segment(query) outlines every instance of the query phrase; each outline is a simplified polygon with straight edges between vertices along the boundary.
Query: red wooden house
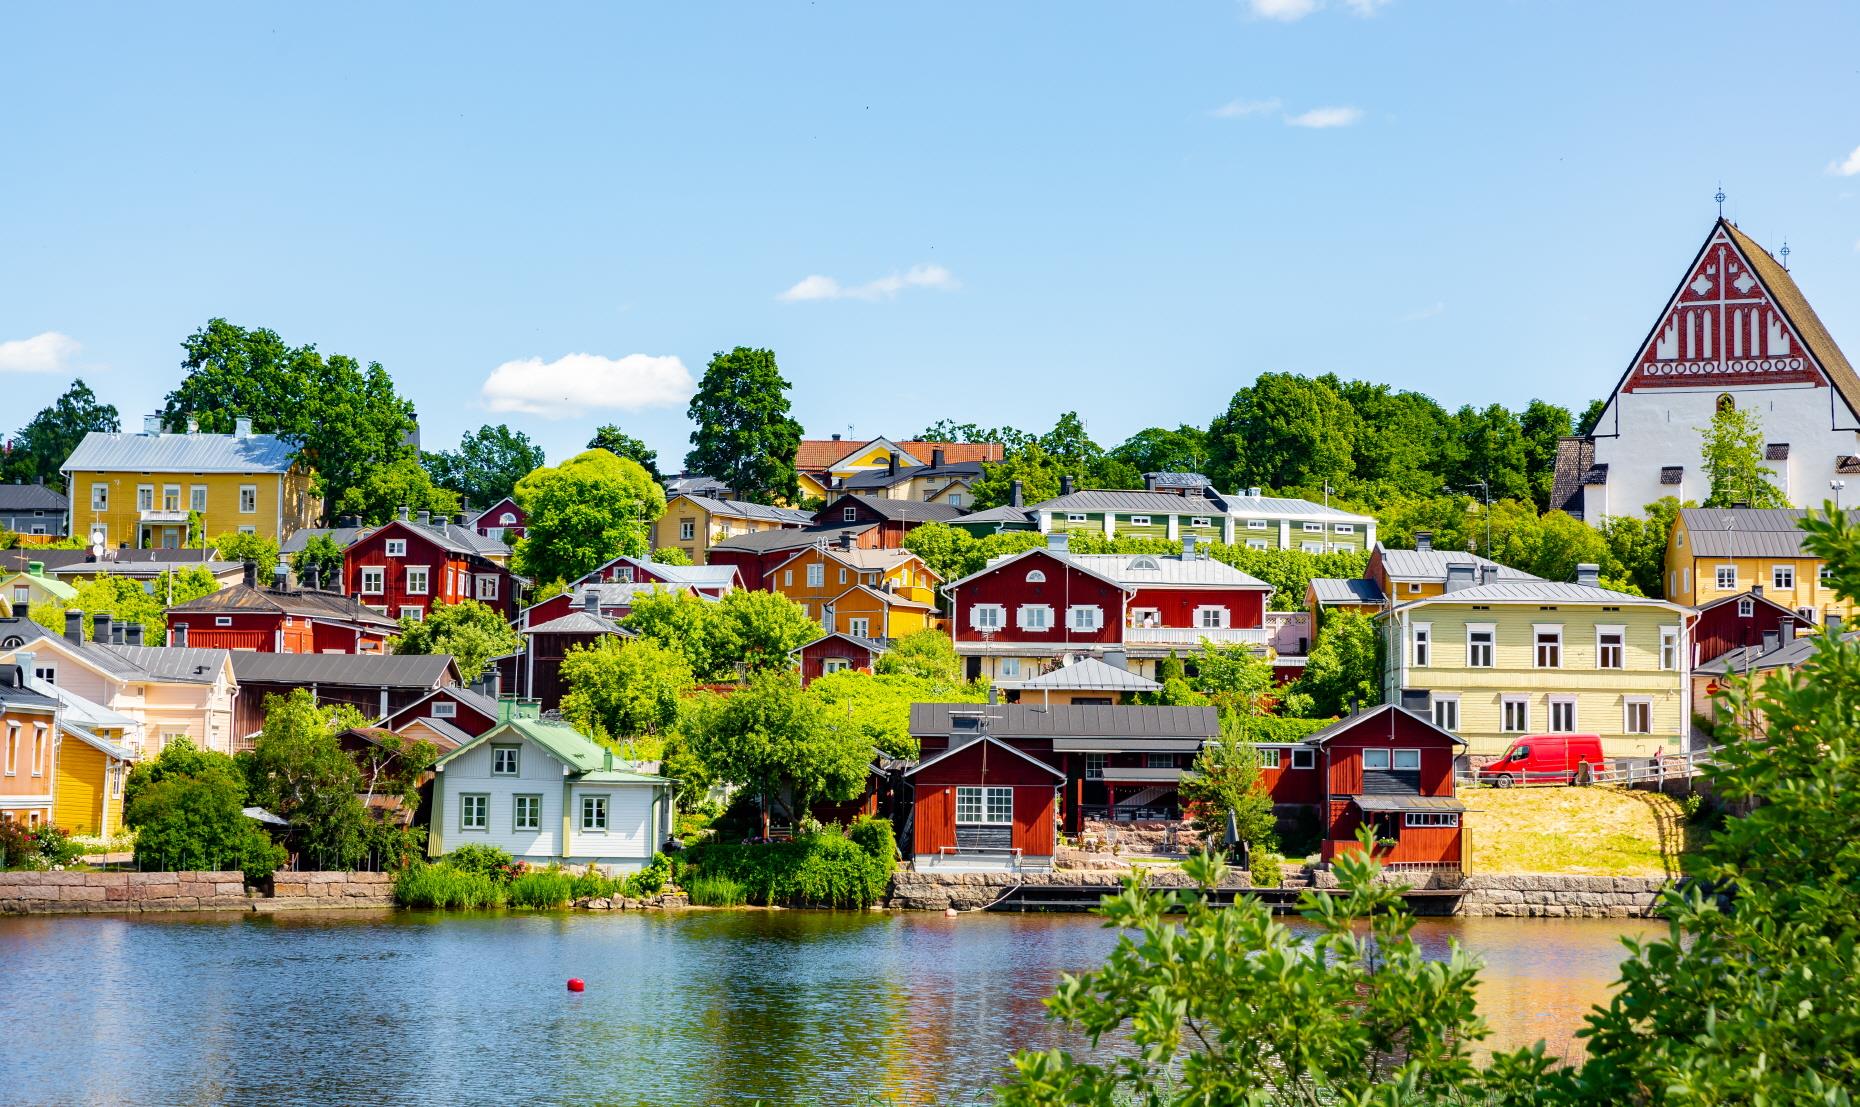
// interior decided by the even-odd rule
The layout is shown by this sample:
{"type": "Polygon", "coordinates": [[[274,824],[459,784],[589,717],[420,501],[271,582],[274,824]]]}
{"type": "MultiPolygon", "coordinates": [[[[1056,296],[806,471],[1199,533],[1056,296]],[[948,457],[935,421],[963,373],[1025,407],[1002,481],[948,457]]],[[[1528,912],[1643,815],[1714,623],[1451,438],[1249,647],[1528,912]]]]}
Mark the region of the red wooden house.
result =
{"type": "Polygon", "coordinates": [[[1049,547],[1030,550],[998,561],[973,574],[943,586],[950,603],[950,629],[956,652],[965,659],[968,678],[986,676],[993,680],[1017,681],[1035,676],[1047,662],[1066,652],[1102,653],[1121,648],[1128,598],[1135,591],[1067,555],[1066,534],[1049,534],[1049,547]]]}
{"type": "Polygon", "coordinates": [[[521,630],[527,644],[523,652],[496,660],[501,687],[515,692],[520,698],[538,701],[541,710],[557,710],[567,690],[559,672],[570,649],[589,646],[607,637],[633,638],[635,634],[598,612],[596,592],[586,593],[584,606],[552,620],[532,624],[521,630]]]}
{"type": "Polygon", "coordinates": [[[1465,743],[1424,716],[1387,704],[1342,719],[1310,735],[1305,743],[1315,749],[1325,788],[1321,816],[1326,830],[1321,855],[1326,862],[1343,851],[1361,848],[1354,838],[1360,826],[1371,826],[1380,842],[1379,855],[1388,865],[1458,869],[1464,865],[1463,804],[1455,798],[1454,762],[1465,743]]]}
{"type": "Polygon", "coordinates": [[[515,623],[519,631],[559,619],[578,611],[588,610],[591,600],[597,614],[610,619],[621,619],[630,613],[634,598],[640,594],[661,591],[674,591],[702,595],[694,587],[678,585],[605,583],[582,584],[523,609],[516,618],[515,623]]]}
{"type": "Polygon", "coordinates": [[[381,725],[400,734],[423,729],[452,741],[454,748],[492,728],[500,722],[498,703],[493,698],[473,689],[452,685],[434,690],[425,696],[395,710],[381,721],[381,725]]]}
{"type": "Polygon", "coordinates": [[[877,495],[850,493],[833,498],[814,515],[815,527],[875,526],[877,531],[876,548],[893,549],[901,547],[904,536],[924,523],[933,521],[950,522],[964,515],[964,509],[949,504],[890,498],[877,495]]]}
{"type": "Polygon", "coordinates": [[[527,514],[511,497],[506,497],[468,519],[468,525],[479,534],[491,539],[513,543],[526,534],[527,514]]]}
{"type": "Polygon", "coordinates": [[[403,517],[364,534],[344,550],[344,591],[359,602],[396,620],[408,616],[423,619],[435,602],[457,603],[469,599],[481,601],[509,619],[516,611],[518,579],[507,568],[485,557],[470,536],[451,523],[422,524],[408,520],[403,517]]]}
{"type": "Polygon", "coordinates": [[[241,742],[261,729],[265,721],[265,700],[274,695],[288,696],[295,689],[307,689],[321,706],[346,704],[356,707],[368,719],[380,719],[421,700],[438,689],[459,684],[458,669],[449,655],[339,654],[289,654],[236,651],[229,654],[239,693],[234,702],[234,732],[241,742]]]}
{"type": "Polygon", "coordinates": [[[998,866],[1049,870],[1057,846],[1059,801],[1066,773],[979,730],[973,737],[933,755],[928,755],[903,773],[911,800],[909,845],[916,868],[998,866]]]}
{"type": "Polygon", "coordinates": [[[1694,648],[1693,665],[1712,661],[1736,649],[1763,645],[1766,634],[1774,635],[1776,640],[1786,642],[1798,635],[1813,632],[1813,624],[1791,609],[1766,597],[1760,584],[1746,592],[1722,598],[1700,606],[1692,637],[1694,648]]]}
{"type": "Polygon", "coordinates": [[[572,582],[572,586],[599,583],[658,585],[669,587],[689,587],[702,595],[718,598],[742,585],[740,574],[734,565],[719,563],[700,566],[671,565],[640,557],[622,555],[611,560],[572,582]]]}
{"type": "Polygon", "coordinates": [[[871,639],[836,632],[822,636],[792,651],[792,655],[796,658],[804,685],[823,675],[834,672],[850,670],[871,673],[877,658],[888,649],[885,643],[871,639]]]}
{"type": "Polygon", "coordinates": [[[710,566],[729,565],[737,569],[741,588],[769,590],[768,573],[776,566],[792,558],[796,552],[817,545],[872,549],[881,548],[881,530],[876,524],[859,524],[840,527],[829,526],[806,529],[776,529],[735,535],[711,546],[705,555],[710,566]]]}
{"type": "Polygon", "coordinates": [[[250,571],[246,582],[168,608],[166,616],[171,645],[275,653],[380,654],[400,627],[393,620],[342,594],[305,589],[275,589],[255,587],[250,571]]]}

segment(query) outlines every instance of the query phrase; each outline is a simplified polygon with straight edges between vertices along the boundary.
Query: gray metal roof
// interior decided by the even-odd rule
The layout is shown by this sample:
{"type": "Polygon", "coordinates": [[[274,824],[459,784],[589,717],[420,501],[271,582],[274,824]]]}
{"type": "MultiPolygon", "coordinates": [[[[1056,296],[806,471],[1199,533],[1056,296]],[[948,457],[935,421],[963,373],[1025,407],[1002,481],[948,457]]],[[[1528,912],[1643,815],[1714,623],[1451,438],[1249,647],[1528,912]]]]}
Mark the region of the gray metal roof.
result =
{"type": "Polygon", "coordinates": [[[968,514],[950,521],[954,524],[963,525],[989,523],[998,523],[1012,525],[1032,525],[1033,521],[1027,508],[1004,505],[968,514]]]}
{"type": "Polygon", "coordinates": [[[1313,595],[1319,604],[1383,604],[1387,598],[1375,581],[1364,578],[1312,578],[1309,583],[1313,595]]]}
{"type": "Polygon", "coordinates": [[[1353,522],[1366,525],[1376,521],[1371,517],[1303,499],[1272,497],[1247,497],[1230,495],[1225,498],[1231,513],[1236,516],[1283,516],[1292,518],[1309,517],[1323,517],[1339,522],[1353,522]]]}
{"type": "Polygon", "coordinates": [[[151,646],[103,645],[90,642],[87,651],[105,651],[152,678],[163,681],[210,684],[218,679],[230,654],[229,650],[202,648],[151,646]]]}
{"type": "Polygon", "coordinates": [[[884,467],[847,476],[839,487],[846,490],[885,488],[916,479],[946,478],[953,481],[975,481],[983,475],[982,462],[953,462],[942,465],[901,466],[895,474],[884,467]]]}
{"type": "Polygon", "coordinates": [[[713,544],[710,550],[738,550],[759,553],[768,553],[820,544],[832,545],[843,535],[860,535],[878,525],[874,522],[838,527],[812,527],[805,529],[784,529],[755,532],[733,536],[720,543],[713,544]]]}
{"type": "MultiPolygon", "coordinates": [[[[1680,510],[1680,518],[1688,536],[1687,553],[1693,557],[1812,557],[1805,548],[1806,533],[1799,526],[1807,513],[1804,509],[1688,508],[1680,510]]],[[[1849,512],[1850,518],[1860,516],[1860,512],[1849,512]]]]}
{"type": "MultiPolygon", "coordinates": [[[[1692,670],[1695,675],[1726,675],[1783,668],[1794,668],[1804,663],[1818,652],[1821,639],[1821,634],[1804,634],[1786,642],[1779,642],[1778,647],[1765,654],[1763,646],[1757,645],[1735,648],[1715,658],[1697,665],[1692,670]]],[[[1857,634],[1842,634],[1843,640],[1852,640],[1857,634]]]]}
{"type": "Polygon", "coordinates": [[[807,525],[814,520],[810,513],[794,509],[774,507],[746,501],[714,498],[707,496],[686,494],[691,501],[710,513],[734,517],[776,522],[794,525],[807,525]]]}
{"type": "Polygon", "coordinates": [[[1036,504],[1030,510],[1052,512],[1104,512],[1222,516],[1227,515],[1228,503],[1215,492],[1207,496],[1185,496],[1141,490],[1120,490],[1086,489],[1036,504]]]}
{"type": "Polygon", "coordinates": [[[266,653],[238,651],[232,654],[233,671],[239,682],[346,685],[364,687],[432,688],[456,682],[457,673],[451,655],[327,654],[266,653]]]}
{"type": "Polygon", "coordinates": [[[1672,606],[1661,601],[1602,588],[1559,582],[1537,580],[1501,581],[1490,585],[1479,585],[1408,602],[1402,607],[1417,607],[1432,603],[1510,603],[1514,602],[1547,604],[1570,603],[1629,604],[1672,606]]]}
{"type": "Polygon", "coordinates": [[[1488,566],[1496,567],[1499,581],[1512,580],[1532,581],[1542,579],[1533,575],[1467,552],[1448,550],[1403,550],[1389,549],[1378,544],[1383,571],[1391,579],[1406,581],[1430,581],[1443,584],[1447,578],[1449,565],[1472,565],[1481,569],[1488,566]]]}
{"type": "Polygon", "coordinates": [[[958,731],[952,720],[954,716],[981,717],[984,730],[998,738],[1044,738],[1083,736],[1139,738],[1211,738],[1219,734],[1218,711],[1212,707],[1144,705],[1062,705],[943,703],[918,703],[911,705],[910,730],[913,735],[949,735],[958,731]]]}
{"type": "Polygon", "coordinates": [[[60,705],[57,699],[39,692],[23,684],[15,685],[14,681],[19,679],[20,666],[16,664],[0,665],[0,703],[12,708],[37,710],[51,712],[60,705]]]}
{"type": "Polygon", "coordinates": [[[295,531],[281,544],[280,551],[285,554],[293,554],[302,551],[313,536],[327,536],[333,539],[338,547],[346,550],[350,545],[371,533],[379,527],[364,527],[305,528],[295,531]]]}
{"type": "Polygon", "coordinates": [[[635,632],[623,628],[616,622],[603,616],[592,614],[582,610],[575,610],[568,614],[527,629],[523,633],[530,634],[608,634],[633,637],[635,632]]]}
{"type": "Polygon", "coordinates": [[[963,515],[963,509],[949,504],[850,493],[834,498],[810,519],[823,523],[832,523],[846,500],[856,501],[888,521],[893,520],[910,522],[939,521],[953,521],[963,515]]]}
{"type": "Polygon", "coordinates": [[[10,512],[36,510],[63,512],[69,506],[65,496],[43,485],[35,484],[0,484],[0,512],[10,512]]]}
{"type": "Polygon", "coordinates": [[[1162,688],[1161,684],[1122,667],[1113,665],[1094,657],[1086,657],[1071,664],[1022,682],[1019,687],[1023,690],[1108,690],[1124,692],[1152,692],[1162,688]]]}
{"type": "Polygon", "coordinates": [[[1452,740],[1456,745],[1465,746],[1466,742],[1436,724],[1426,716],[1393,704],[1381,704],[1338,719],[1311,733],[1302,740],[1304,744],[1321,746],[1336,737],[1362,726],[1372,724],[1389,712],[1400,711],[1412,719],[1452,740]]]}
{"type": "Polygon", "coordinates": [[[890,640],[856,636],[842,632],[830,632],[806,643],[789,653],[796,654],[812,646],[830,639],[839,639],[845,641],[874,655],[880,654],[890,650],[890,640]]]}
{"type": "Polygon", "coordinates": [[[296,447],[278,436],[267,434],[241,436],[229,434],[148,434],[90,431],[60,467],[61,472],[95,471],[174,472],[284,473],[291,469],[296,447]]]}
{"type": "Polygon", "coordinates": [[[1068,558],[1086,568],[1125,584],[1163,586],[1200,586],[1271,589],[1269,584],[1215,558],[1185,559],[1179,555],[1109,554],[1066,554],[1068,558]]]}
{"type": "Polygon", "coordinates": [[[1360,810],[1367,812],[1402,812],[1415,811],[1462,812],[1466,810],[1465,805],[1459,800],[1448,797],[1393,793],[1360,794],[1350,798],[1360,810]]]}

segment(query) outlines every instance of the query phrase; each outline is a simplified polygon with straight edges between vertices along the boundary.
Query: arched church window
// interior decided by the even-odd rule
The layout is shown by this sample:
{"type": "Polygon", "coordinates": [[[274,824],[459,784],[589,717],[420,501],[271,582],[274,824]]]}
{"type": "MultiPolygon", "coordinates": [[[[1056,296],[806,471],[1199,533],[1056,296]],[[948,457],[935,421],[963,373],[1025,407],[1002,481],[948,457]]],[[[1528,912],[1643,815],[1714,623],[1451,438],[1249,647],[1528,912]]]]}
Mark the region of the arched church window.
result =
{"type": "Polygon", "coordinates": [[[1735,399],[1729,394],[1720,394],[1716,402],[1716,410],[1720,412],[1734,411],[1736,408],[1735,399]]]}

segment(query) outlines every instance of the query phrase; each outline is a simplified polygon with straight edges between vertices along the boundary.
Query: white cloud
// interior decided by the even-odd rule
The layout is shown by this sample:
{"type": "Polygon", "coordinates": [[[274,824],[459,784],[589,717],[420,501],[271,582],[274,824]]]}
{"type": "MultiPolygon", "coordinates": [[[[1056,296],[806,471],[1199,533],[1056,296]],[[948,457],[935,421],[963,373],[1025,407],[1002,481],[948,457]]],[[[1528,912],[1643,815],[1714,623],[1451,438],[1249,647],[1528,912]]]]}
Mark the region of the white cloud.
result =
{"type": "Polygon", "coordinates": [[[1218,118],[1238,118],[1278,111],[1283,104],[1277,97],[1259,100],[1233,100],[1209,112],[1211,116],[1218,118]]]}
{"type": "Polygon", "coordinates": [[[821,275],[809,275],[778,295],[777,299],[786,302],[797,302],[848,299],[869,301],[888,300],[907,288],[930,288],[948,291],[959,288],[960,284],[949,270],[942,266],[933,264],[919,264],[901,273],[894,273],[862,284],[847,286],[832,277],[821,275]]]}
{"type": "Polygon", "coordinates": [[[1830,163],[1828,170],[1831,173],[1844,176],[1853,176],[1860,175],[1860,147],[1856,147],[1842,162],[1830,163]]]}
{"type": "Polygon", "coordinates": [[[1320,0],[1248,0],[1248,5],[1254,17],[1284,22],[1292,22],[1302,19],[1316,11],[1320,6],[1320,0]]]}
{"type": "Polygon", "coordinates": [[[0,342],[0,372],[24,372],[33,373],[62,371],[80,348],[80,344],[68,336],[56,331],[47,331],[29,338],[0,342]]]}
{"type": "Polygon", "coordinates": [[[1300,114],[1287,116],[1284,120],[1288,126],[1319,129],[1337,128],[1353,125],[1362,118],[1363,113],[1359,108],[1344,106],[1331,106],[1311,109],[1300,114]]]}
{"type": "Polygon", "coordinates": [[[482,396],[490,411],[534,414],[547,418],[566,418],[594,409],[633,411],[682,405],[697,388],[693,376],[679,357],[630,354],[616,359],[576,352],[546,363],[539,357],[504,362],[493,370],[482,385],[482,396]]]}
{"type": "Polygon", "coordinates": [[[1371,17],[1381,8],[1387,5],[1391,0],[1344,0],[1347,7],[1355,14],[1362,17],[1371,17]]]}

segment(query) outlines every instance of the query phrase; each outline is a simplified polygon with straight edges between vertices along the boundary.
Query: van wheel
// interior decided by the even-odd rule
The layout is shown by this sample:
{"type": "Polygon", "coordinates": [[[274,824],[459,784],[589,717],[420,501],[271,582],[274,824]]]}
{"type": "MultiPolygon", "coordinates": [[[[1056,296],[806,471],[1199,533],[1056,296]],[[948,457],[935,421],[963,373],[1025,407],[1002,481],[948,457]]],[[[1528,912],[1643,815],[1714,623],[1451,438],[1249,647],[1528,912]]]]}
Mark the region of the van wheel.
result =
{"type": "Polygon", "coordinates": [[[1496,787],[1503,789],[1511,788],[1513,784],[1513,777],[1509,774],[1501,774],[1496,777],[1495,783],[1496,787]]]}
{"type": "Polygon", "coordinates": [[[1592,784],[1594,780],[1594,770],[1592,764],[1586,761],[1580,763],[1574,777],[1574,784],[1581,786],[1587,786],[1592,784]]]}

